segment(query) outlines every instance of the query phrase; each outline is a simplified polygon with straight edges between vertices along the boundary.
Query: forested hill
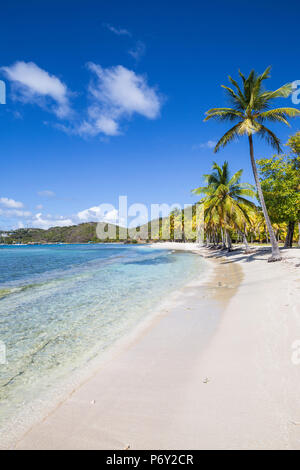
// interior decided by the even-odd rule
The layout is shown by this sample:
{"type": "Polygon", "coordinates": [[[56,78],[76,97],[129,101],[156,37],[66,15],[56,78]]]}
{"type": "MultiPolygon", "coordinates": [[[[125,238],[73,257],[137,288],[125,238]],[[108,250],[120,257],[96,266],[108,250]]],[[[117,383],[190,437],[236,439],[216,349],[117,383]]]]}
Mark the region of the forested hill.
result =
{"type": "MultiPolygon", "coordinates": [[[[34,228],[24,228],[11,231],[0,231],[0,244],[9,244],[52,243],[80,243],[97,242],[101,241],[97,237],[96,231],[97,223],[95,222],[88,223],[83,223],[78,225],[61,227],[53,227],[46,230],[34,228]]],[[[116,234],[117,232],[116,241],[118,238],[118,227],[116,227],[116,234]]],[[[107,229],[108,224],[102,223],[107,229]]]]}
{"type": "MultiPolygon", "coordinates": [[[[100,223],[103,232],[109,231],[110,235],[109,240],[103,240],[98,238],[96,232],[97,222],[90,222],[72,226],[58,227],[53,227],[46,230],[35,228],[23,228],[11,231],[0,231],[0,244],[15,244],[70,243],[87,243],[91,242],[95,243],[103,241],[108,241],[112,242],[120,240],[119,235],[120,228],[116,225],[108,224],[104,222],[100,223]]],[[[185,239],[188,241],[195,241],[196,236],[194,231],[189,233],[192,227],[188,228],[188,215],[184,216],[183,211],[178,210],[171,212],[170,216],[157,219],[147,223],[134,229],[128,229],[127,234],[124,239],[124,228],[121,234],[122,240],[130,243],[136,243],[154,240],[172,240],[176,239],[176,228],[181,227],[185,224],[185,239]]],[[[192,205],[191,212],[193,229],[195,230],[195,215],[196,205],[192,205]]]]}

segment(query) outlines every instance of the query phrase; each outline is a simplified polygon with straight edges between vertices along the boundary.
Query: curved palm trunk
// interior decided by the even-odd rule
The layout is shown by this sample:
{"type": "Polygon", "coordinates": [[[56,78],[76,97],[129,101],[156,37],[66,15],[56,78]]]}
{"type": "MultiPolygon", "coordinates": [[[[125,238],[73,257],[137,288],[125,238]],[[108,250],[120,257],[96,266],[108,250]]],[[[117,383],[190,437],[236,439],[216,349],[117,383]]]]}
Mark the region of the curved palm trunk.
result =
{"type": "Polygon", "coordinates": [[[250,155],[252,168],[255,180],[260,201],[268,230],[272,247],[272,256],[268,260],[268,262],[280,261],[282,258],[280,253],[279,248],[271,223],[267,210],[262,190],[259,178],[255,161],[254,157],[253,140],[251,133],[249,136],[250,155]]]}

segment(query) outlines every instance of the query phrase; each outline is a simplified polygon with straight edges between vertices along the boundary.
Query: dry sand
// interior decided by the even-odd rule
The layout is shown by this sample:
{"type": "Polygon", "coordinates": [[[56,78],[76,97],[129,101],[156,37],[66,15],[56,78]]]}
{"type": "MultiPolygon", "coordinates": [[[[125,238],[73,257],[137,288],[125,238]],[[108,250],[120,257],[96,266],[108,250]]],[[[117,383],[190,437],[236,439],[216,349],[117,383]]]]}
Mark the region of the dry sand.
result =
{"type": "MultiPolygon", "coordinates": [[[[136,338],[128,344],[41,422],[28,431],[14,447],[18,449],[122,449],[129,445],[133,449],[300,449],[300,409],[298,397],[300,378],[300,355],[292,348],[295,341],[300,339],[300,267],[300,250],[285,250],[284,255],[291,259],[281,263],[267,264],[264,250],[250,256],[235,252],[216,261],[215,254],[208,250],[200,249],[201,254],[210,258],[215,264],[214,272],[204,286],[187,286],[176,305],[158,317],[136,338]]],[[[156,244],[157,247],[196,250],[195,244],[156,244]]]]}

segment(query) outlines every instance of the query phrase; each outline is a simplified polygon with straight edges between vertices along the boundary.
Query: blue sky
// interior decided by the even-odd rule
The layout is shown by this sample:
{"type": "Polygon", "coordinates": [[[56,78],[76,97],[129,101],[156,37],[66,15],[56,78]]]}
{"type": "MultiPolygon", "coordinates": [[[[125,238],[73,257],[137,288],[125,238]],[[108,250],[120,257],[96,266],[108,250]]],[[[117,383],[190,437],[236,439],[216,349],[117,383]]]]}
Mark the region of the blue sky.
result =
{"type": "MultiPolygon", "coordinates": [[[[203,123],[204,113],[210,108],[227,104],[220,84],[227,84],[227,74],[237,77],[239,68],[247,75],[252,67],[260,72],[272,64],[272,75],[267,87],[274,89],[285,83],[300,79],[299,60],[299,3],[287,1],[283,5],[273,1],[216,2],[176,1],[99,1],[14,0],[1,6],[1,78],[7,85],[7,105],[0,105],[1,134],[0,225],[3,229],[20,226],[46,227],[98,219],[97,207],[102,203],[118,204],[118,195],[128,195],[128,203],[193,203],[196,199],[190,193],[191,189],[200,185],[202,174],[209,172],[213,159],[220,163],[228,159],[233,172],[244,167],[244,181],[253,182],[246,138],[214,155],[210,143],[216,141],[228,127],[213,122],[203,123]]],[[[300,126],[300,120],[295,119],[290,129],[282,126],[272,126],[284,143],[300,126]]],[[[255,142],[256,158],[271,156],[273,151],[260,141],[255,142]]],[[[281,101],[279,105],[292,106],[291,100],[281,101]]]]}

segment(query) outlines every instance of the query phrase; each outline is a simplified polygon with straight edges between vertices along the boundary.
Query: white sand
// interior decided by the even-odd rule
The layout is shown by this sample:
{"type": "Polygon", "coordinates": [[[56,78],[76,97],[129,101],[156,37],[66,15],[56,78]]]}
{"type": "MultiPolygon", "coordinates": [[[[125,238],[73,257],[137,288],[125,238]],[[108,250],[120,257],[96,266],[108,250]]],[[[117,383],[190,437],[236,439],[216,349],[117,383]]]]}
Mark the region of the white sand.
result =
{"type": "MultiPolygon", "coordinates": [[[[287,262],[267,264],[265,253],[248,256],[233,253],[216,266],[215,276],[207,287],[215,300],[204,298],[204,289],[186,288],[184,300],[160,317],[137,338],[128,345],[39,424],[33,427],[16,445],[16,449],[122,449],[128,445],[135,449],[300,449],[300,411],[299,400],[300,366],[292,363],[292,346],[295,340],[300,340],[300,268],[296,266],[300,260],[300,250],[285,250],[285,256],[294,258],[287,262]],[[217,315],[219,308],[221,315],[218,328],[214,330],[213,315],[217,315]],[[203,315],[211,315],[205,328],[212,332],[203,331],[203,315]],[[237,278],[243,279],[237,290],[237,278]]],[[[195,250],[195,245],[183,244],[162,244],[166,248],[195,250]]]]}

